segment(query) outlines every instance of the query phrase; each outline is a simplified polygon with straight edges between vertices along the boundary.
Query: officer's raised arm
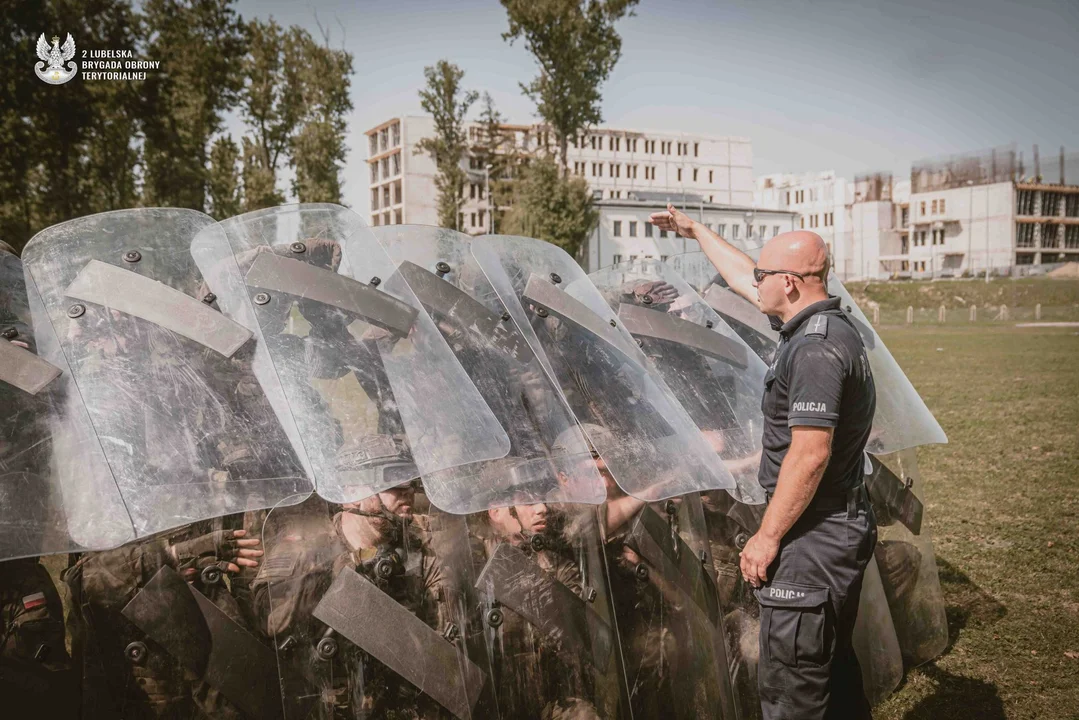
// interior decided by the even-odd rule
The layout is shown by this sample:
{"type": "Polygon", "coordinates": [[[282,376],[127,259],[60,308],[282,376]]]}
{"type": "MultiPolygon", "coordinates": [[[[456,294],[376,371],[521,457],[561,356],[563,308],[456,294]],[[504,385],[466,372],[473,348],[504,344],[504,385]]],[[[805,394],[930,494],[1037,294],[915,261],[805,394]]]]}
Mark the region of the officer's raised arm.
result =
{"type": "Polygon", "coordinates": [[[666,211],[654,213],[650,216],[650,222],[662,230],[674,232],[684,237],[697,240],[706,255],[731,289],[755,305],[760,306],[753,279],[754,261],[746,254],[729,243],[702,223],[695,221],[669,203],[666,211]]]}

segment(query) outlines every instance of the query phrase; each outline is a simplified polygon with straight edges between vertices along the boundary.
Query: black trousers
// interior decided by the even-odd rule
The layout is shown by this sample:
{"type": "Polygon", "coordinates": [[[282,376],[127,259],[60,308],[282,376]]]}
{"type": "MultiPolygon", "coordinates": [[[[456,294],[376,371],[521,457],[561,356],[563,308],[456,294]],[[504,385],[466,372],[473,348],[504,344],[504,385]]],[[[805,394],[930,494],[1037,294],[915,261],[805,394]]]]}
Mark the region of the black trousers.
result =
{"type": "Polygon", "coordinates": [[[769,569],[769,581],[756,591],[761,608],[760,653],[758,683],[764,720],[858,719],[872,716],[863,688],[861,670],[851,642],[864,574],[877,540],[876,520],[863,492],[852,494],[845,507],[814,508],[812,504],[783,539],[778,556],[769,569]]]}

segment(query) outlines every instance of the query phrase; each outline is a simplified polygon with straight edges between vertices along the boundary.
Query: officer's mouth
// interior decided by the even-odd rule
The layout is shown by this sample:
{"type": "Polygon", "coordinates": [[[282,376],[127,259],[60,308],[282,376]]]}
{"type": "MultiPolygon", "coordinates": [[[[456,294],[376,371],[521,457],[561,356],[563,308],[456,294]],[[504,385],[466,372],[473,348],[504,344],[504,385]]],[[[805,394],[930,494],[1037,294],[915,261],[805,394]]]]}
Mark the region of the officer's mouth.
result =
{"type": "Polygon", "coordinates": [[[534,531],[542,531],[547,529],[547,525],[546,521],[538,521],[532,525],[534,531]]]}

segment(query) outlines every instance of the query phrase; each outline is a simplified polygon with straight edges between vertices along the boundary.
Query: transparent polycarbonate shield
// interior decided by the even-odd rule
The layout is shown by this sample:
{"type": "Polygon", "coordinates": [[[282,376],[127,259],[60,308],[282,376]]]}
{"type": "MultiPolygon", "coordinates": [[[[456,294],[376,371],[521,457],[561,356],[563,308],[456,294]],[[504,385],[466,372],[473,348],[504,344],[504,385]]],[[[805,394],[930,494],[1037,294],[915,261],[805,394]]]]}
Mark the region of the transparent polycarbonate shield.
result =
{"type": "Polygon", "coordinates": [[[766,497],[757,479],[760,460],[763,421],[760,404],[767,366],[708,305],[681,276],[664,263],[653,259],[643,259],[620,264],[592,273],[589,277],[603,295],[626,329],[633,335],[675,396],[726,464],[738,485],[730,492],[739,501],[754,504],[763,503],[766,497]]]}
{"type": "Polygon", "coordinates": [[[550,377],[554,381],[618,484],[630,494],[650,502],[704,489],[735,487],[734,479],[676,399],[579,266],[562,249],[535,239],[504,236],[488,236],[474,239],[472,249],[477,262],[550,377]]]}
{"type": "Polygon", "coordinates": [[[646,505],[631,498],[613,496],[607,506],[606,550],[619,631],[634,717],[665,717],[686,718],[709,717],[736,718],[736,702],[729,676],[724,627],[724,610],[719,601],[704,518],[698,493],[646,505]]]}
{"type": "Polygon", "coordinates": [[[930,661],[941,654],[947,646],[948,632],[945,604],[940,584],[932,539],[923,520],[922,490],[915,449],[909,449],[882,457],[869,456],[871,471],[866,477],[866,484],[877,516],[879,541],[874,553],[905,665],[911,667],[930,661]]]}
{"type": "Polygon", "coordinates": [[[461,525],[456,530],[433,526],[433,518],[405,509],[401,502],[420,503],[408,485],[347,506],[333,505],[314,495],[301,504],[272,510],[263,525],[263,563],[252,585],[253,616],[258,627],[274,642],[285,720],[314,718],[429,717],[481,718],[494,715],[487,697],[490,673],[474,615],[467,541],[461,525]],[[464,553],[465,562],[453,562],[464,553]]]}
{"type": "Polygon", "coordinates": [[[393,263],[356,213],[335,204],[301,204],[263,210],[238,216],[201,232],[191,249],[224,313],[254,334],[266,348],[269,362],[265,371],[281,382],[322,498],[335,502],[351,502],[432,472],[506,456],[510,445],[504,430],[393,263]]]}
{"type": "Polygon", "coordinates": [[[892,693],[903,678],[903,660],[896,631],[891,615],[881,576],[875,560],[871,559],[865,572],[857,617],[852,639],[853,646],[862,672],[863,688],[871,705],[877,705],[892,693]]]}
{"type": "Polygon", "coordinates": [[[463,514],[521,503],[600,503],[606,498],[603,482],[591,458],[588,445],[570,410],[472,256],[470,236],[431,226],[397,226],[373,227],[372,232],[387,251],[467,373],[510,438],[510,453],[504,458],[423,475],[426,492],[440,509],[463,514]]]}
{"type": "Polygon", "coordinates": [[[876,388],[877,400],[874,423],[867,450],[877,454],[886,454],[921,445],[947,443],[947,436],[901,368],[842,283],[832,275],[828,283],[829,294],[840,298],[842,308],[859,332],[866,348],[876,388]]]}
{"type": "Polygon", "coordinates": [[[447,530],[460,524],[467,526],[470,542],[470,557],[475,576],[472,610],[480,620],[472,623],[491,661],[494,698],[500,719],[540,720],[551,717],[611,718],[630,717],[613,605],[596,507],[590,505],[533,503],[493,509],[463,517],[447,517],[437,524],[447,530]]]}
{"type": "MultiPolygon", "coordinates": [[[[947,443],[946,435],[881,339],[844,286],[834,275],[829,275],[828,293],[839,298],[846,317],[855,325],[863,339],[874,378],[877,396],[876,413],[868,448],[872,453],[885,454],[924,444],[947,443]]],[[[711,306],[726,319],[734,319],[732,326],[767,362],[774,353],[763,327],[750,328],[753,305],[726,288],[704,253],[691,253],[670,259],[672,266],[684,273],[711,306]],[[739,320],[739,312],[744,316],[745,322],[739,320]],[[709,278],[709,267],[713,273],[709,278]]],[[[759,257],[759,247],[748,251],[751,257],[759,257]]]]}
{"type": "Polygon", "coordinates": [[[65,552],[113,547],[134,538],[131,522],[66,365],[32,282],[28,288],[20,258],[0,250],[0,560],[65,552]],[[84,510],[68,517],[68,505],[84,510]]]}
{"type": "Polygon", "coordinates": [[[693,287],[716,313],[720,315],[746,344],[768,365],[772,362],[779,340],[779,332],[771,327],[768,316],[760,312],[759,308],[730,289],[707,257],[702,251],[675,256],[668,259],[667,263],[693,287]]]}
{"type": "MultiPolygon", "coordinates": [[[[247,329],[224,316],[199,293],[203,280],[190,254],[191,239],[214,220],[199,212],[177,209],[152,208],[104,213],[66,222],[38,233],[27,246],[22,257],[58,341],[57,359],[41,354],[52,363],[66,363],[138,537],[204,519],[271,506],[292,495],[310,491],[311,484],[282,424],[291,422],[287,415],[279,415],[270,401],[280,393],[280,386],[261,385],[252,370],[256,345],[247,329]]],[[[64,501],[69,524],[84,529],[102,513],[98,482],[75,478],[76,495],[64,501]]]]}

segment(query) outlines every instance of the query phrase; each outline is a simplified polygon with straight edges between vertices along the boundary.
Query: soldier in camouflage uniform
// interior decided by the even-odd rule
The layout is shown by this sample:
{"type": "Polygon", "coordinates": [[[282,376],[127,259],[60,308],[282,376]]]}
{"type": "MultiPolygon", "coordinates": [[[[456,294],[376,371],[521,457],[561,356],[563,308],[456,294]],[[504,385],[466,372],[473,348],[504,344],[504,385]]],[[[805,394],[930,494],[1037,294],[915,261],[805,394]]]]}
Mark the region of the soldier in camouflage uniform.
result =
{"type": "Polygon", "coordinates": [[[356,571],[431,627],[441,631],[448,623],[443,602],[444,580],[442,565],[430,550],[425,518],[413,514],[417,483],[408,482],[355,503],[332,506],[313,496],[298,509],[275,510],[267,521],[267,558],[252,587],[255,609],[262,631],[276,639],[280,652],[287,717],[352,718],[369,717],[410,719],[447,717],[448,713],[419,689],[344,638],[330,646],[317,642],[334,634],[312,614],[336,576],[343,571],[356,571]],[[333,653],[319,653],[331,646],[333,653]]]}
{"type": "MultiPolygon", "coordinates": [[[[600,717],[589,698],[595,693],[587,661],[507,607],[495,604],[497,616],[488,611],[487,624],[498,709],[501,718],[587,720],[600,717]]],[[[492,509],[471,518],[474,562],[481,567],[500,543],[508,543],[521,550],[556,581],[581,598],[584,589],[581,572],[573,561],[559,551],[566,549],[564,541],[548,527],[561,519],[543,503],[492,509]]]]}

